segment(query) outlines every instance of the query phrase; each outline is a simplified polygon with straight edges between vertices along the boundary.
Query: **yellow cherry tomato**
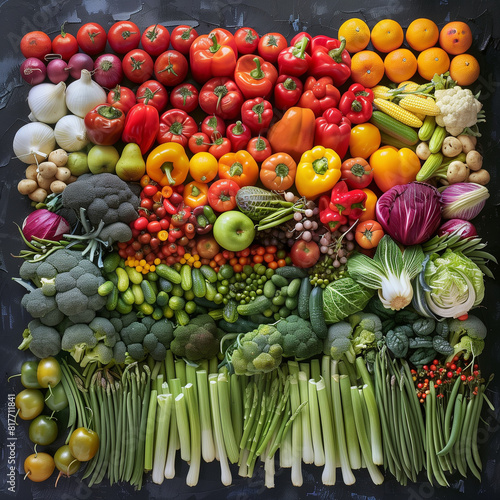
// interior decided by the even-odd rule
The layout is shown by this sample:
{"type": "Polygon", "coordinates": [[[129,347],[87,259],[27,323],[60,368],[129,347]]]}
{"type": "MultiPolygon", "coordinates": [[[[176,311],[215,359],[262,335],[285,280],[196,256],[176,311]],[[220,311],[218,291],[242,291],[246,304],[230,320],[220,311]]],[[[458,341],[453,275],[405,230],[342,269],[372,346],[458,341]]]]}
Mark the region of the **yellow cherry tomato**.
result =
{"type": "Polygon", "coordinates": [[[365,123],[354,126],[351,131],[349,147],[350,153],[352,157],[359,157],[366,159],[380,147],[381,141],[381,135],[379,129],[374,125],[370,123],[365,123]]]}
{"type": "Polygon", "coordinates": [[[204,183],[208,183],[216,177],[218,173],[218,161],[215,156],[208,152],[199,152],[194,154],[190,161],[189,170],[192,178],[196,181],[204,183]]]}

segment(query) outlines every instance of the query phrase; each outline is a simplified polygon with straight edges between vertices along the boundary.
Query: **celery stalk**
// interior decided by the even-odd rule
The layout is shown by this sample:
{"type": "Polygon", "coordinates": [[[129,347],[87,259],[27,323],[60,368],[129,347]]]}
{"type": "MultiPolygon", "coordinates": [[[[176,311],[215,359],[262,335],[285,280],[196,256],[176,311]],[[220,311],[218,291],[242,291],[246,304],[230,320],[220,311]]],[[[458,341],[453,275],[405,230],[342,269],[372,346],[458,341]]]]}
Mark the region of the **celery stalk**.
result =
{"type": "Polygon", "coordinates": [[[195,387],[189,382],[184,388],[189,416],[189,426],[191,437],[191,447],[190,466],[186,478],[186,484],[189,486],[195,486],[198,484],[201,460],[201,439],[200,418],[198,405],[196,399],[195,387]]]}
{"type": "Polygon", "coordinates": [[[215,458],[215,448],[213,439],[212,426],[210,411],[209,393],[207,373],[204,369],[196,371],[197,386],[201,428],[202,452],[202,457],[205,462],[212,462],[215,458]]]}
{"type": "Polygon", "coordinates": [[[325,457],[325,464],[322,475],[322,481],[324,485],[334,485],[336,481],[336,460],[335,443],[333,431],[333,424],[328,397],[328,391],[323,377],[319,382],[315,382],[316,387],[321,419],[321,423],[323,434],[325,457]]]}
{"type": "Polygon", "coordinates": [[[351,397],[350,380],[348,376],[340,376],[340,392],[341,396],[344,421],[344,427],[347,438],[347,448],[351,469],[357,470],[361,468],[361,455],[357,433],[354,418],[351,397]]]}
{"type": "MultiPolygon", "coordinates": [[[[153,389],[150,394],[150,400],[147,419],[146,437],[145,446],[145,457],[144,470],[148,471],[152,470],[153,462],[154,439],[157,408],[157,390],[153,389]]],[[[120,438],[122,436],[117,436],[120,438]]]]}
{"type": "Polygon", "coordinates": [[[327,355],[323,355],[322,358],[321,372],[321,376],[326,387],[326,391],[329,404],[330,408],[332,403],[331,392],[331,357],[327,355]]]}
{"type": "Polygon", "coordinates": [[[230,397],[229,382],[226,375],[222,373],[220,373],[217,380],[218,390],[218,395],[221,419],[224,432],[223,434],[226,451],[228,458],[231,463],[237,463],[239,458],[239,448],[234,434],[233,425],[231,417],[231,408],[230,397]]]}
{"type": "MultiPolygon", "coordinates": [[[[309,464],[314,463],[314,453],[312,441],[311,431],[310,412],[308,407],[301,413],[302,429],[302,454],[304,463],[309,464]]],[[[304,403],[308,404],[308,381],[310,377],[307,372],[300,370],[298,377],[299,391],[301,404],[304,403]]]]}
{"type": "Polygon", "coordinates": [[[175,361],[175,377],[180,379],[181,383],[181,386],[185,386],[187,382],[186,375],[186,362],[182,359],[178,359],[176,360],[175,361]]]}
{"type": "Polygon", "coordinates": [[[157,398],[159,409],[158,428],[158,432],[155,445],[153,466],[152,473],[152,479],[155,484],[162,484],[164,478],[164,472],[167,450],[170,419],[172,408],[172,394],[159,394],[157,398]]]}
{"type": "Polygon", "coordinates": [[[175,406],[177,423],[180,445],[180,453],[181,459],[188,462],[191,456],[191,441],[189,423],[185,393],[180,393],[175,399],[175,406]]]}
{"type": "Polygon", "coordinates": [[[314,456],[314,464],[317,466],[324,466],[325,462],[325,458],[323,446],[323,440],[321,430],[321,426],[317,393],[314,379],[310,379],[308,382],[308,393],[310,421],[314,456]]]}
{"type": "Polygon", "coordinates": [[[235,374],[231,375],[229,380],[230,386],[230,395],[231,403],[230,408],[234,434],[237,443],[239,443],[243,434],[243,398],[242,385],[240,382],[240,377],[235,374]]]}
{"type": "Polygon", "coordinates": [[[310,377],[316,381],[320,380],[321,373],[320,360],[316,358],[315,358],[310,361],[310,373],[311,371],[310,377]]]}
{"type": "Polygon", "coordinates": [[[384,465],[383,456],[383,450],[381,428],[379,412],[377,406],[374,393],[371,385],[364,385],[362,389],[364,398],[369,416],[372,457],[373,463],[377,465],[384,465]]]}

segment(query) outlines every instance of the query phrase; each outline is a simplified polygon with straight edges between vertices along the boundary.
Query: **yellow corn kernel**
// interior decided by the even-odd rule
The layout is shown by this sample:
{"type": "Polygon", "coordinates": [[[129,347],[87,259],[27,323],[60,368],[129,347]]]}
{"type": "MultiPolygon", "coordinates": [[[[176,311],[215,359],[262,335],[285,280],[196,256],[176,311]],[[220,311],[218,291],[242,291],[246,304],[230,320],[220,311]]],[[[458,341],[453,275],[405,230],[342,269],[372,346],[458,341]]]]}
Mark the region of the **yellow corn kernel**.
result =
{"type": "Polygon", "coordinates": [[[427,98],[422,96],[412,95],[407,95],[399,101],[399,106],[405,109],[414,113],[421,113],[427,116],[436,116],[440,114],[440,109],[432,98],[427,98]]]}
{"type": "Polygon", "coordinates": [[[379,109],[400,122],[412,127],[419,128],[423,122],[411,112],[401,107],[393,102],[387,101],[383,99],[376,98],[374,101],[375,106],[379,109]]]}
{"type": "Polygon", "coordinates": [[[389,87],[381,85],[378,85],[370,89],[373,91],[374,98],[389,99],[393,96],[389,93],[390,89],[389,87]]]}

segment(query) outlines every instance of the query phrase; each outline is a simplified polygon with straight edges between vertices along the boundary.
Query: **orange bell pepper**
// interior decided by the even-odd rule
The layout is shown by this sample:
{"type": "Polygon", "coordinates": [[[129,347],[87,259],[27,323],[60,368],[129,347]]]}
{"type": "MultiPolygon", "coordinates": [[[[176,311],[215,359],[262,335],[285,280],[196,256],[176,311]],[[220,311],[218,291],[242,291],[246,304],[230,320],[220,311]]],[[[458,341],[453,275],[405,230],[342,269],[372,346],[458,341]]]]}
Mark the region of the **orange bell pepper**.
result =
{"type": "Polygon", "coordinates": [[[288,153],[298,164],[303,153],[311,149],[314,143],[315,123],[315,116],[313,111],[308,108],[291,107],[286,111],[281,120],[277,121],[268,131],[267,136],[273,151],[288,153]]]}
{"type": "Polygon", "coordinates": [[[259,175],[259,167],[255,160],[249,152],[245,150],[240,150],[235,153],[231,152],[224,155],[219,159],[219,179],[229,179],[234,181],[241,187],[254,185],[258,179],[259,175]]]}
{"type": "Polygon", "coordinates": [[[155,147],[148,156],[146,163],[146,168],[148,176],[153,180],[162,186],[170,185],[175,186],[182,184],[185,180],[189,172],[190,163],[183,146],[180,144],[172,142],[168,142],[155,147]]]}
{"type": "Polygon", "coordinates": [[[408,148],[403,148],[399,150],[391,146],[385,146],[372,153],[369,162],[373,170],[375,183],[381,191],[385,192],[394,186],[406,184],[416,180],[416,176],[421,167],[420,160],[414,151],[408,148]]]}
{"type": "Polygon", "coordinates": [[[369,220],[376,219],[376,215],[375,211],[376,203],[378,198],[376,194],[369,188],[365,188],[361,190],[366,193],[367,197],[365,201],[365,209],[359,218],[360,221],[364,221],[369,220]]]}
{"type": "Polygon", "coordinates": [[[291,188],[294,183],[297,165],[291,156],[286,153],[280,152],[270,156],[262,162],[260,172],[260,178],[262,183],[267,189],[272,190],[284,191],[291,188]]]}
{"type": "Polygon", "coordinates": [[[183,198],[185,205],[194,208],[208,204],[208,187],[205,183],[196,181],[192,181],[186,185],[183,191],[183,198]]]}

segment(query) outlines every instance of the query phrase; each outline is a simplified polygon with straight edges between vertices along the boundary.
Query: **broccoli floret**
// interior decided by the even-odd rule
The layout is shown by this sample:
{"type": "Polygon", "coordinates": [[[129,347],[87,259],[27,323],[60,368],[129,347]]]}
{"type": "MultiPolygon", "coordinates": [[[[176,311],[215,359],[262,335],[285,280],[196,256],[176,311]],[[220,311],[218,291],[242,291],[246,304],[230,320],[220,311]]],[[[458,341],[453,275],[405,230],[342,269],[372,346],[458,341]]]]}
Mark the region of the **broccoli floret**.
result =
{"type": "Polygon", "coordinates": [[[57,294],[55,298],[56,298],[57,306],[65,315],[70,316],[76,314],[82,313],[88,309],[88,298],[82,294],[80,290],[76,288],[57,294]]]}
{"type": "Polygon", "coordinates": [[[120,316],[120,319],[124,328],[128,326],[132,323],[136,321],[137,321],[137,315],[135,311],[131,311],[131,312],[125,315],[120,316]]]}
{"type": "Polygon", "coordinates": [[[327,336],[324,340],[323,347],[323,353],[331,356],[333,360],[340,360],[345,353],[345,355],[349,362],[354,362],[355,356],[351,341],[351,336],[353,331],[351,325],[346,321],[340,321],[329,326],[327,336]]]}
{"type": "MultiPolygon", "coordinates": [[[[111,244],[114,242],[127,242],[133,237],[132,231],[129,225],[122,222],[116,222],[105,226],[102,230],[99,235],[99,239],[100,239],[111,244]]],[[[111,208],[117,208],[115,207],[110,207],[111,208]]],[[[128,218],[128,215],[125,217],[128,218]]]]}
{"type": "Polygon", "coordinates": [[[36,271],[37,277],[42,278],[50,280],[54,279],[58,273],[56,269],[51,263],[46,260],[41,262],[36,271]]]}
{"type": "Polygon", "coordinates": [[[54,252],[46,257],[45,262],[50,263],[56,269],[58,273],[68,272],[79,265],[80,261],[84,260],[80,252],[72,250],[61,249],[54,252]]]}
{"type": "Polygon", "coordinates": [[[88,309],[80,313],[68,316],[68,317],[72,322],[73,323],[85,323],[87,324],[91,322],[96,316],[96,312],[92,309],[88,309]]]}
{"type": "Polygon", "coordinates": [[[151,352],[150,353],[151,357],[156,361],[162,361],[164,360],[166,356],[167,350],[163,344],[159,342],[158,342],[155,349],[151,352]]]}
{"type": "Polygon", "coordinates": [[[75,360],[79,364],[82,360],[85,353],[86,349],[91,349],[97,345],[98,341],[94,334],[93,330],[86,324],[79,323],[71,326],[66,329],[62,337],[61,344],[62,350],[69,352],[75,360]]]}
{"type": "Polygon", "coordinates": [[[150,353],[154,351],[157,347],[158,341],[157,337],[153,334],[149,333],[144,337],[143,341],[143,345],[146,351],[150,353]]]}
{"type": "Polygon", "coordinates": [[[162,343],[168,349],[174,337],[173,332],[174,328],[172,322],[165,318],[155,322],[150,329],[150,333],[154,334],[160,343],[162,343]]]}
{"type": "Polygon", "coordinates": [[[121,330],[120,334],[121,338],[125,343],[127,345],[135,343],[142,343],[144,339],[148,332],[147,327],[143,324],[137,321],[135,321],[126,327],[121,330]]]}
{"type": "Polygon", "coordinates": [[[44,316],[48,314],[52,311],[57,308],[57,305],[55,297],[48,296],[44,295],[41,288],[38,288],[24,295],[20,303],[33,318],[39,318],[44,316]]]}
{"type": "Polygon", "coordinates": [[[190,361],[198,361],[204,359],[209,359],[215,357],[219,351],[219,342],[223,332],[217,328],[214,320],[207,314],[196,316],[188,325],[176,327],[173,332],[174,338],[170,345],[172,352],[177,356],[184,357],[190,361]]]}
{"type": "Polygon", "coordinates": [[[235,347],[231,355],[231,364],[234,370],[237,375],[252,375],[256,373],[266,373],[278,368],[282,360],[283,352],[282,334],[274,326],[261,324],[258,328],[250,332],[240,335],[234,346],[235,347]]]}
{"type": "MultiPolygon", "coordinates": [[[[116,331],[118,332],[122,330],[124,326],[122,320],[119,318],[113,317],[109,318],[109,319],[116,331]]],[[[105,309],[100,313],[103,314],[106,309],[105,309]]]]}
{"type": "Polygon", "coordinates": [[[55,279],[53,278],[47,279],[49,278],[41,278],[40,281],[40,287],[44,295],[49,296],[54,296],[57,292],[55,284],[55,279]]]}
{"type": "Polygon", "coordinates": [[[79,289],[81,293],[88,297],[95,295],[97,290],[100,285],[104,283],[104,278],[95,276],[95,275],[88,273],[77,279],[76,285],[78,289],[79,289]]]}
{"type": "Polygon", "coordinates": [[[146,353],[142,344],[140,343],[132,343],[127,346],[127,351],[128,353],[134,360],[139,361],[143,359],[145,357],[146,353]]]}
{"type": "Polygon", "coordinates": [[[54,328],[43,324],[38,320],[36,319],[31,321],[23,333],[23,340],[17,349],[22,350],[29,348],[35,356],[41,359],[51,356],[55,356],[61,351],[61,338],[59,332],[54,328]]]}
{"type": "Polygon", "coordinates": [[[450,355],[447,361],[451,361],[454,356],[463,354],[464,359],[468,360],[471,356],[475,357],[481,354],[484,348],[484,340],[487,334],[487,327],[477,316],[469,315],[466,320],[453,319],[449,321],[449,343],[454,349],[454,353],[450,355]]]}
{"type": "Polygon", "coordinates": [[[58,309],[56,309],[58,308],[54,309],[50,312],[39,318],[41,322],[42,323],[47,326],[52,326],[54,327],[60,324],[65,318],[64,314],[58,309]]]}
{"type": "Polygon", "coordinates": [[[141,319],[141,323],[146,326],[146,327],[149,333],[151,328],[155,323],[157,321],[150,316],[145,316],[145,317],[141,319]]]}
{"type": "Polygon", "coordinates": [[[104,365],[109,364],[113,359],[113,349],[103,343],[99,342],[96,346],[92,348],[85,351],[85,355],[80,363],[80,366],[84,367],[88,364],[94,362],[99,362],[104,365]]]}
{"type": "MultiPolygon", "coordinates": [[[[56,291],[60,293],[72,290],[72,289],[76,288],[77,284],[77,279],[72,276],[70,272],[66,273],[62,273],[57,275],[55,279],[55,283],[56,291]]],[[[78,267],[74,269],[80,269],[78,267]]]]}
{"type": "Polygon", "coordinates": [[[302,360],[310,358],[319,354],[323,351],[323,340],[318,337],[313,330],[310,322],[296,315],[291,315],[280,320],[276,325],[277,330],[280,332],[283,338],[283,356],[288,357],[293,357],[298,360],[302,360]]]}
{"type": "Polygon", "coordinates": [[[103,317],[96,317],[89,323],[89,327],[94,331],[94,334],[98,341],[102,342],[108,347],[113,347],[118,339],[117,333],[111,321],[103,317]]]}
{"type": "Polygon", "coordinates": [[[123,341],[119,340],[115,345],[113,348],[113,357],[115,361],[115,363],[120,364],[121,364],[125,363],[127,348],[127,347],[123,341]]]}

